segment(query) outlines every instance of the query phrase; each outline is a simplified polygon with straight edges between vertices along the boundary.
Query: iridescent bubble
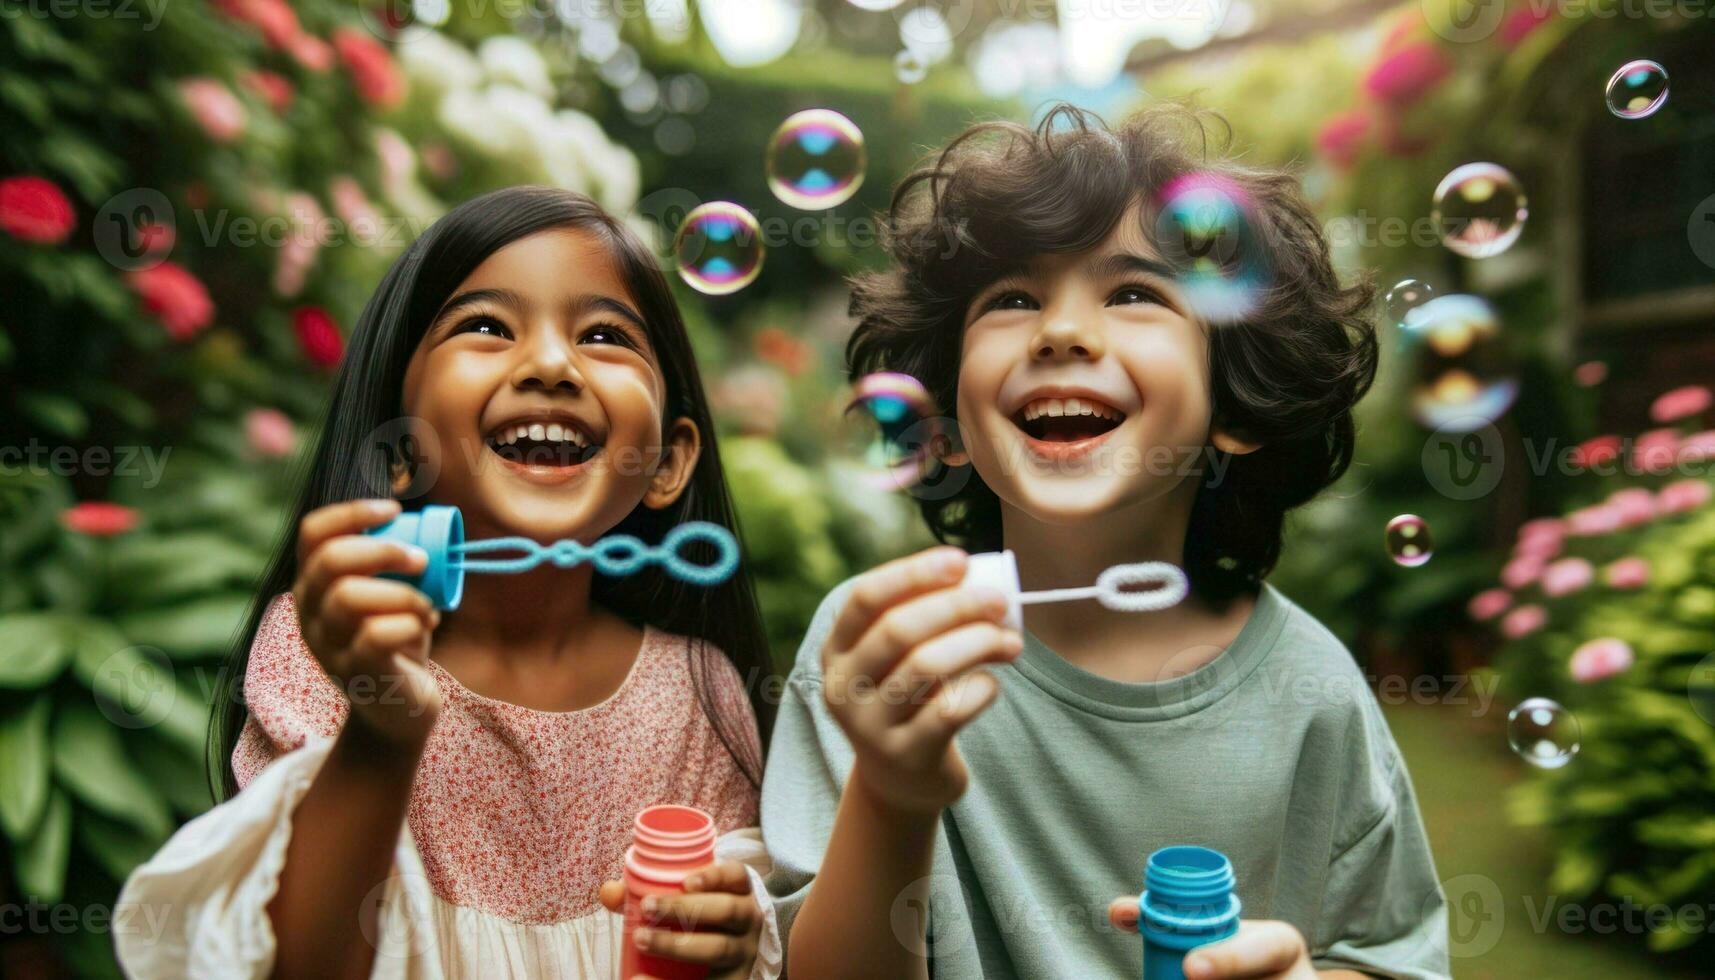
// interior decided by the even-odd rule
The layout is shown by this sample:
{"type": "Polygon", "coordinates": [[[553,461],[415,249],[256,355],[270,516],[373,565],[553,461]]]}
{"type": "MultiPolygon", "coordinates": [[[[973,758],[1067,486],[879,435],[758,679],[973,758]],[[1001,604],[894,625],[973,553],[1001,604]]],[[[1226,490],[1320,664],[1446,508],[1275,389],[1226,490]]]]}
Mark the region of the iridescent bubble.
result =
{"type": "Polygon", "coordinates": [[[1435,291],[1429,284],[1415,279],[1405,279],[1392,286],[1384,296],[1384,309],[1389,322],[1394,326],[1407,327],[1416,316],[1416,310],[1435,295],[1435,291]]]}
{"type": "Polygon", "coordinates": [[[1269,270],[1256,235],[1256,215],[1248,194],[1232,180],[1218,174],[1192,173],[1167,182],[1158,193],[1154,235],[1159,253],[1174,272],[1175,281],[1193,312],[1207,322],[1218,324],[1242,320],[1257,308],[1267,287],[1269,270]]]}
{"type": "Polygon", "coordinates": [[[764,251],[760,228],[754,215],[739,205],[722,200],[701,204],[687,214],[674,236],[673,252],[681,278],[694,289],[709,295],[723,295],[733,293],[754,281],[762,270],[764,251]]]}
{"type": "Polygon", "coordinates": [[[897,80],[906,85],[916,84],[925,78],[928,70],[928,65],[924,58],[912,50],[906,49],[898,52],[894,58],[894,70],[897,80]]]}
{"type": "Polygon", "coordinates": [[[1665,68],[1657,62],[1646,60],[1634,60],[1621,66],[1608,81],[1606,89],[1607,106],[1614,115],[1624,119],[1639,119],[1652,115],[1666,102],[1669,92],[1669,79],[1665,68]]]}
{"type": "Polygon", "coordinates": [[[1581,742],[1580,726],[1575,716],[1560,704],[1548,698],[1537,697],[1524,700],[1510,712],[1508,718],[1508,739],[1513,751],[1528,763],[1541,769],[1557,769],[1569,763],[1579,750],[1581,742]]]}
{"type": "Polygon", "coordinates": [[[1520,390],[1501,338],[1499,319],[1490,305],[1479,297],[1463,294],[1449,294],[1428,300],[1417,308],[1403,329],[1416,368],[1412,402],[1414,417],[1427,428],[1455,432],[1474,432],[1493,422],[1510,407],[1520,390]]]}
{"type": "Polygon", "coordinates": [[[1428,524],[1421,517],[1411,514],[1402,514],[1391,519],[1385,529],[1384,539],[1387,552],[1395,563],[1405,567],[1419,567],[1432,558],[1434,545],[1428,524]]]}
{"type": "Polygon", "coordinates": [[[1467,258],[1483,258],[1503,253],[1517,241],[1528,217],[1528,202],[1522,187],[1510,172],[1496,164],[1480,162],[1462,165],[1446,175],[1435,190],[1432,203],[1432,219],[1447,249],[1467,258]]]}
{"type": "Polygon", "coordinates": [[[808,109],[789,116],[772,135],[766,154],[766,173],[770,190],[784,203],[803,210],[819,210],[836,206],[848,200],[861,186],[865,175],[866,153],[863,134],[849,118],[830,109],[808,109]]]}
{"type": "Polygon", "coordinates": [[[841,418],[841,439],[843,454],[860,462],[865,483],[882,490],[908,490],[917,484],[936,461],[937,437],[940,430],[933,401],[921,382],[909,375],[884,372],[866,375],[855,382],[841,418]]]}

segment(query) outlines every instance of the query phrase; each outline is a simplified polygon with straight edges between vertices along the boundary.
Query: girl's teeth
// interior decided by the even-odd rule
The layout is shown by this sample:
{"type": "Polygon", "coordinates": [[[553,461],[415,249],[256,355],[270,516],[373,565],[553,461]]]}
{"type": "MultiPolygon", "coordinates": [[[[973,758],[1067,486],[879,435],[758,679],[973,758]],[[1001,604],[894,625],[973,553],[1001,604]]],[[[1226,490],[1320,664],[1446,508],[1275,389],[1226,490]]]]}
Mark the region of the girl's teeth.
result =
{"type": "Polygon", "coordinates": [[[547,426],[546,434],[546,438],[551,441],[561,441],[563,434],[562,426],[556,423],[547,426]]]}
{"type": "Polygon", "coordinates": [[[529,437],[534,440],[541,441],[546,438],[546,431],[544,426],[540,424],[533,424],[528,428],[529,437]]]}

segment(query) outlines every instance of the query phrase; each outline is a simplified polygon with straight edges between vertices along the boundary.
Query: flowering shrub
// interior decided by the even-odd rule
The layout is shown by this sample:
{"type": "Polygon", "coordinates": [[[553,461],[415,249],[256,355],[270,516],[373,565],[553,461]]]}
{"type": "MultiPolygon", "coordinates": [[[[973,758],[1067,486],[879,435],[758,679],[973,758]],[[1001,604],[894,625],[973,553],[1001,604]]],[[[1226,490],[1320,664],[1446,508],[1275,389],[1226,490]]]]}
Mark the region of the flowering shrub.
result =
{"type": "MultiPolygon", "coordinates": [[[[1550,829],[1558,849],[1551,888],[1572,895],[1702,910],[1715,900],[1715,726],[1715,515],[1702,434],[1687,434],[1711,408],[1710,391],[1699,386],[1665,393],[1651,406],[1653,420],[1678,424],[1634,440],[1630,466],[1621,466],[1618,437],[1603,438],[1604,451],[1582,456],[1600,496],[1558,517],[1536,519],[1523,525],[1496,587],[1477,593],[1468,606],[1473,618],[1494,623],[1508,642],[1499,661],[1505,692],[1513,703],[1537,695],[1555,699],[1572,711],[1581,726],[1581,749],[1570,765],[1543,772],[1519,788],[1510,804],[1517,820],[1550,829]]],[[[1675,918],[1651,932],[1651,947],[1668,951],[1705,940],[1708,931],[1701,924],[1675,918]]]]}

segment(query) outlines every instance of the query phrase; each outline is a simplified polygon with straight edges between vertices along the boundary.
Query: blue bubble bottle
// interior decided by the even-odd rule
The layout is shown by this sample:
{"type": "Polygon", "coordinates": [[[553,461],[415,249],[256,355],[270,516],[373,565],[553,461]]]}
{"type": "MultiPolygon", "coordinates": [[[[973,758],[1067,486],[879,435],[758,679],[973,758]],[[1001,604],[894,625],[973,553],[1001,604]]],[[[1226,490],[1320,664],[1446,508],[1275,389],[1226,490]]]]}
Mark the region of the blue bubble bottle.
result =
{"type": "Polygon", "coordinates": [[[1154,852],[1147,861],[1143,894],[1140,898],[1139,931],[1143,939],[1143,980],[1184,980],[1183,960],[1188,951],[1235,935],[1240,920],[1240,902],[1234,891],[1236,879],[1230,860],[1218,851],[1198,846],[1182,845],[1163,848],[1154,852]]]}

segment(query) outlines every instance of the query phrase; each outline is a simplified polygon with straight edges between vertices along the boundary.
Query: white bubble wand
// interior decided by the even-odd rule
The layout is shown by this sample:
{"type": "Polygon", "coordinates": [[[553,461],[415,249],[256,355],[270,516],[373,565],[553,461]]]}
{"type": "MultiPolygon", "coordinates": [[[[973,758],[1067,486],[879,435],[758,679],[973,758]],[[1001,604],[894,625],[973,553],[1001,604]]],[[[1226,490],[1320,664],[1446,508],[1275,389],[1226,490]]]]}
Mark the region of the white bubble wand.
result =
{"type": "Polygon", "coordinates": [[[1026,592],[1022,590],[1014,552],[1005,551],[971,555],[963,584],[994,588],[1008,598],[1007,626],[1022,629],[1022,606],[1093,599],[1108,609],[1136,613],[1158,611],[1179,604],[1189,593],[1188,579],[1181,568],[1168,562],[1154,561],[1113,566],[1103,571],[1092,586],[1055,589],[1026,592]]]}

